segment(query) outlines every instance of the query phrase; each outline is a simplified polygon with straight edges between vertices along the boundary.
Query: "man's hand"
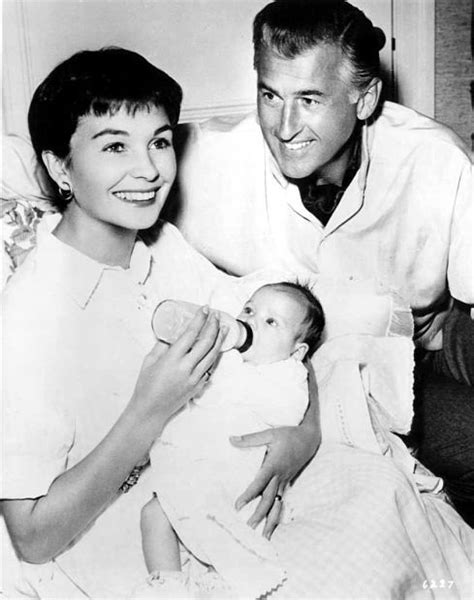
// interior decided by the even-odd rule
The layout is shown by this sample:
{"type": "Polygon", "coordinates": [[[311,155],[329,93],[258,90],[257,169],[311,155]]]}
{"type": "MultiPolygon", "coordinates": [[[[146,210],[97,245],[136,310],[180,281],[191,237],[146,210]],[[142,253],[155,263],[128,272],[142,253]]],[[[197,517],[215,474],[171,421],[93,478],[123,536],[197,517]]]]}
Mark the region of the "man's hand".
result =
{"type": "Polygon", "coordinates": [[[282,506],[281,500],[287,486],[303,469],[316,453],[321,441],[321,434],[319,416],[319,402],[317,385],[313,368],[309,360],[304,362],[308,372],[308,388],[310,405],[301,424],[296,427],[280,427],[242,436],[233,437],[229,438],[234,446],[243,448],[266,445],[267,449],[263,463],[256,477],[244,492],[237,500],[235,505],[238,510],[261,494],[261,499],[254,513],[247,523],[254,528],[266,517],[263,534],[268,540],[278,524],[282,506]]]}
{"type": "Polygon", "coordinates": [[[282,496],[287,486],[297,475],[315,454],[318,446],[315,442],[314,432],[303,426],[297,427],[281,427],[238,437],[232,437],[231,441],[235,446],[243,448],[266,445],[267,449],[264,461],[255,479],[237,500],[235,505],[238,510],[261,494],[261,499],[248,524],[254,528],[266,517],[266,522],[263,534],[268,540],[278,524],[282,505],[281,499],[276,498],[277,495],[282,496]]]}

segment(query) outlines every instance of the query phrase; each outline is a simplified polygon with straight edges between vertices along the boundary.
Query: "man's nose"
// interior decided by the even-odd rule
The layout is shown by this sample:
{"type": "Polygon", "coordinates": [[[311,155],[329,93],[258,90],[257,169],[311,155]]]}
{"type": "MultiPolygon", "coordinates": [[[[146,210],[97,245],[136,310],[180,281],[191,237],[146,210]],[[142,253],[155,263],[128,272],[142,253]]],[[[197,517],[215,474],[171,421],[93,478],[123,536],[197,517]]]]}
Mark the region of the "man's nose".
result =
{"type": "Polygon", "coordinates": [[[282,141],[288,141],[294,138],[299,132],[301,128],[301,121],[298,107],[292,102],[288,102],[283,105],[280,118],[279,136],[282,141]]]}
{"type": "Polygon", "coordinates": [[[148,151],[141,151],[137,152],[134,158],[134,163],[131,170],[131,174],[135,177],[145,179],[149,181],[153,181],[159,178],[160,173],[157,165],[148,151]]]}

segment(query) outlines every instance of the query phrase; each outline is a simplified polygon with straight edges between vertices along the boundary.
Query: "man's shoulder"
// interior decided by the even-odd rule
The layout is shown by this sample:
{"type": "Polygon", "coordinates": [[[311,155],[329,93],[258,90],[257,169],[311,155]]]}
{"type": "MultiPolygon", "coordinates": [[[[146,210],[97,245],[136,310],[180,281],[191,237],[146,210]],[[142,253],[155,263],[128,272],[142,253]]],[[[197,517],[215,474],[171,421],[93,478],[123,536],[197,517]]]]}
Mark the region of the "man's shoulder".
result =
{"type": "Polygon", "coordinates": [[[185,269],[192,270],[201,270],[206,269],[213,272],[216,268],[188,242],[177,227],[170,222],[160,219],[157,223],[154,228],[142,236],[152,255],[154,260],[160,265],[160,272],[165,270],[165,268],[175,275],[185,269]]]}
{"type": "Polygon", "coordinates": [[[210,185],[214,186],[216,181],[221,181],[229,190],[232,186],[229,182],[229,178],[234,181],[242,181],[242,172],[249,178],[251,173],[258,177],[259,172],[263,172],[262,165],[265,155],[265,145],[256,114],[251,114],[234,118],[214,118],[198,124],[189,124],[186,138],[179,148],[177,153],[179,162],[178,177],[180,191],[190,188],[189,194],[195,197],[198,190],[210,185]]]}
{"type": "Polygon", "coordinates": [[[214,117],[205,121],[201,122],[198,126],[201,134],[209,137],[224,138],[228,139],[235,137],[254,135],[260,137],[260,129],[256,112],[252,112],[248,114],[224,117],[214,117]]]}
{"type": "Polygon", "coordinates": [[[141,237],[151,252],[155,259],[162,256],[166,256],[172,251],[174,253],[187,250],[189,246],[179,230],[171,223],[163,219],[159,219],[153,228],[143,233],[141,237]]]}
{"type": "Polygon", "coordinates": [[[457,134],[447,126],[408,107],[393,102],[385,101],[379,114],[373,125],[377,142],[379,144],[384,142],[392,148],[393,154],[400,152],[406,155],[418,151],[422,151],[427,148],[436,148],[442,152],[454,153],[462,160],[470,161],[469,152],[467,146],[457,134]]]}
{"type": "Polygon", "coordinates": [[[263,146],[263,138],[256,114],[257,113],[251,113],[247,115],[234,117],[216,117],[203,122],[191,126],[191,134],[189,137],[189,143],[199,148],[199,151],[204,154],[210,153],[214,155],[225,157],[235,152],[239,152],[241,158],[246,155],[252,154],[255,151],[259,151],[263,146]],[[244,147],[246,152],[241,152],[244,147]]]}

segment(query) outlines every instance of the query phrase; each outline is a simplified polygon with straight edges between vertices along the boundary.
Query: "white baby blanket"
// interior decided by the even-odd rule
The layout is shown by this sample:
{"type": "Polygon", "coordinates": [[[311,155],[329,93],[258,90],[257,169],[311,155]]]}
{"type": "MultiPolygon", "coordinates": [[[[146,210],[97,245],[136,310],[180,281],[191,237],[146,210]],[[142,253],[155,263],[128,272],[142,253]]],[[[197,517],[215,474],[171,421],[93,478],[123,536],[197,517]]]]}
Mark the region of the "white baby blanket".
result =
{"type": "MultiPolygon", "coordinates": [[[[321,449],[285,497],[283,519],[269,544],[241,521],[236,525],[232,504],[249,482],[249,476],[240,477],[239,473],[255,473],[263,459],[264,449],[236,450],[226,443],[215,447],[215,459],[228,458],[227,469],[235,479],[235,490],[231,495],[217,494],[220,466],[209,466],[202,440],[212,437],[221,428],[212,409],[207,419],[204,396],[201,403],[202,419],[194,421],[196,410],[187,411],[190,435],[179,461],[167,461],[161,453],[166,442],[166,432],[160,449],[156,445],[151,460],[161,470],[169,462],[168,478],[181,488],[179,495],[157,483],[157,491],[174,524],[178,521],[183,541],[191,550],[195,531],[211,531],[206,509],[214,504],[220,515],[220,522],[212,521],[214,534],[210,533],[204,546],[196,550],[196,556],[206,558],[226,580],[234,583],[234,598],[256,598],[266,590],[271,598],[336,598],[363,597],[370,588],[372,597],[422,598],[471,597],[465,590],[472,590],[473,534],[445,501],[441,480],[422,468],[397,436],[409,432],[413,413],[413,366],[412,322],[409,310],[396,295],[371,290],[370,286],[347,286],[347,294],[324,280],[313,285],[320,296],[328,318],[325,340],[313,359],[318,385],[322,438],[321,449]],[[201,518],[199,528],[191,519],[180,520],[177,496],[189,496],[201,518]],[[184,465],[199,454],[202,459],[190,476],[184,465]],[[247,458],[253,466],[241,469],[247,458]],[[235,555],[227,550],[233,543],[235,555]]],[[[279,274],[269,277],[259,274],[238,282],[236,296],[221,294],[214,305],[236,315],[244,298],[265,281],[283,279],[279,274]]],[[[253,426],[241,414],[232,433],[238,434],[264,429],[269,425],[253,426]]],[[[225,417],[232,390],[228,390],[219,401],[225,417]]],[[[190,578],[199,581],[199,571],[194,560],[190,578]]]]}
{"type": "Polygon", "coordinates": [[[301,363],[292,359],[266,365],[254,366],[243,362],[237,351],[223,354],[208,387],[201,398],[195,400],[167,426],[160,441],[152,448],[151,457],[156,493],[176,532],[188,550],[202,562],[212,565],[238,597],[255,598],[279,586],[285,580],[285,573],[270,542],[261,536],[261,531],[251,529],[246,522],[255,507],[252,502],[239,513],[234,508],[234,502],[254,478],[263,460],[265,448],[237,449],[230,444],[228,437],[286,425],[297,425],[302,420],[308,404],[307,371],[301,363]]]}

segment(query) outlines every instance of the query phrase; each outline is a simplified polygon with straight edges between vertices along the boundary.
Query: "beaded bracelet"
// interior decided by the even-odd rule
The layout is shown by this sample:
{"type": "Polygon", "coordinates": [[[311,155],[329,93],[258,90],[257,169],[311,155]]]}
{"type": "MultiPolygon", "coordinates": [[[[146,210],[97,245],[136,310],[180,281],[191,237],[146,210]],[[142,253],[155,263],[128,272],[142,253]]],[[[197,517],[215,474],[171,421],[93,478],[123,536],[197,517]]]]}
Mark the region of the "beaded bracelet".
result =
{"type": "Polygon", "coordinates": [[[127,478],[122,484],[119,489],[122,493],[128,493],[131,488],[137,483],[143,470],[150,464],[148,460],[146,463],[138,466],[134,467],[127,478]]]}

